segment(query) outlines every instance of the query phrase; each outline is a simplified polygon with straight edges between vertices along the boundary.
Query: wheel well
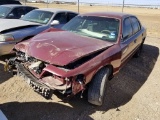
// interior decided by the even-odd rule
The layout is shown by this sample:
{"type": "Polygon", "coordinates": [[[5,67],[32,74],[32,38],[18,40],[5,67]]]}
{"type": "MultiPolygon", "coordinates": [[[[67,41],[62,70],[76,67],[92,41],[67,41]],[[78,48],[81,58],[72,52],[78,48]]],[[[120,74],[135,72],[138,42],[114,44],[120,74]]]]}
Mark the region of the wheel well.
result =
{"type": "Polygon", "coordinates": [[[145,40],[145,37],[142,39],[145,40]]]}
{"type": "Polygon", "coordinates": [[[111,80],[114,76],[113,75],[113,66],[111,65],[106,65],[105,67],[109,68],[109,78],[107,79],[111,80]]]}
{"type": "Polygon", "coordinates": [[[142,44],[143,44],[146,38],[145,36],[142,40],[142,44]]]}
{"type": "Polygon", "coordinates": [[[109,81],[114,77],[113,72],[113,66],[109,64],[107,65],[102,67],[97,70],[96,71],[92,77],[90,82],[89,80],[89,83],[86,85],[90,86],[89,85],[94,77],[97,73],[98,71],[105,67],[108,68],[109,68],[109,75],[108,79],[109,81]]]}
{"type": "Polygon", "coordinates": [[[95,74],[100,70],[105,67],[108,68],[109,68],[109,75],[108,79],[110,80],[114,77],[113,72],[113,66],[111,64],[107,64],[109,65],[104,66],[97,70],[95,74]]]}

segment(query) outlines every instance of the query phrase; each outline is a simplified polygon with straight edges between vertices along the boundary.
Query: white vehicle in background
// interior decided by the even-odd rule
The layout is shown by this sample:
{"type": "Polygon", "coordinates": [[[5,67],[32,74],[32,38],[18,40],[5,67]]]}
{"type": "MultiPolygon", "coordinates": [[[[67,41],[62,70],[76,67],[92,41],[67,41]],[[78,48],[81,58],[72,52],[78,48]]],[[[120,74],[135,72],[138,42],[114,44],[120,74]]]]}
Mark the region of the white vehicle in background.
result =
{"type": "Polygon", "coordinates": [[[78,13],[72,11],[59,9],[45,8],[41,9],[37,9],[33,10],[25,15],[20,19],[0,19],[0,56],[2,55],[9,54],[15,44],[21,41],[26,40],[49,28],[51,27],[60,28],[74,17],[77,16],[78,13]]]}

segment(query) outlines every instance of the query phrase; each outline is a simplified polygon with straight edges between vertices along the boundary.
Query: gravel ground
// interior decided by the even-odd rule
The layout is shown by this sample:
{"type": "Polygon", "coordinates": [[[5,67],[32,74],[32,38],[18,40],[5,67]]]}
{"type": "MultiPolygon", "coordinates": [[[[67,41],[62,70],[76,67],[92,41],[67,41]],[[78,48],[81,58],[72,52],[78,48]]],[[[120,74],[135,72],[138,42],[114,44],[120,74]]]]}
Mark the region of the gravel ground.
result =
{"type": "Polygon", "coordinates": [[[104,104],[103,106],[99,107],[94,106],[88,103],[85,95],[82,100],[78,95],[68,100],[64,100],[61,94],[56,93],[52,96],[52,100],[47,100],[42,97],[38,94],[33,91],[22,79],[16,76],[12,77],[11,73],[3,72],[3,65],[4,63],[1,59],[0,64],[0,109],[2,110],[9,120],[64,120],[62,119],[69,120],[107,120],[159,120],[160,116],[160,81],[160,73],[159,75],[160,67],[160,60],[159,53],[160,43],[160,39],[157,38],[147,37],[141,57],[137,58],[133,58],[128,62],[124,68],[122,68],[115,78],[109,83],[104,104]]]}

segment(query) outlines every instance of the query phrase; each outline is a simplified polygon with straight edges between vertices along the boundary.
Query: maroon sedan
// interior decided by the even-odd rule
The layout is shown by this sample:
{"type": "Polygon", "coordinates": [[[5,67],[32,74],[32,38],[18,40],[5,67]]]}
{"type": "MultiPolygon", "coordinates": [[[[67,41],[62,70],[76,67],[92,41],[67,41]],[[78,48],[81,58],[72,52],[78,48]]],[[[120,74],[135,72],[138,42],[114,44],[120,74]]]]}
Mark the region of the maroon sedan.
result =
{"type": "Polygon", "coordinates": [[[34,89],[36,91],[45,97],[50,98],[54,90],[58,90],[60,92],[69,96],[77,94],[79,92],[83,92],[88,86],[88,101],[93,104],[98,105],[102,105],[107,81],[113,78],[113,77],[129,59],[134,55],[139,57],[146,36],[146,32],[145,28],[141,25],[140,21],[133,15],[120,13],[106,12],[98,12],[96,13],[89,13],[80,15],[76,17],[64,26],[61,30],[52,28],[47,30],[40,34],[26,41],[17,44],[14,49],[16,53],[16,57],[9,59],[5,67],[7,71],[8,70],[13,69],[14,71],[16,70],[18,75],[23,77],[34,89]]]}

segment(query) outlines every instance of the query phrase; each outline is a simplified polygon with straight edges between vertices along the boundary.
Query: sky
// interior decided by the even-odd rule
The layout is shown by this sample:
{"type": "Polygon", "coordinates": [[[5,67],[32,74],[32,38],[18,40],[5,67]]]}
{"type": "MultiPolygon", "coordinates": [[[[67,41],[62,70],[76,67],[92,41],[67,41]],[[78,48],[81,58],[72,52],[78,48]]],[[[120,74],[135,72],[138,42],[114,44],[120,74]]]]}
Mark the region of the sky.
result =
{"type": "MultiPolygon", "coordinates": [[[[144,5],[160,5],[160,0],[124,0],[125,2],[125,4],[129,4],[144,5]]],[[[98,3],[109,4],[107,3],[112,4],[123,4],[123,0],[79,0],[80,1],[78,2],[89,3],[98,3]]],[[[47,0],[49,1],[63,1],[74,2],[79,1],[77,0],[47,0]]],[[[46,0],[44,0],[46,1],[48,1],[46,0]]]]}

